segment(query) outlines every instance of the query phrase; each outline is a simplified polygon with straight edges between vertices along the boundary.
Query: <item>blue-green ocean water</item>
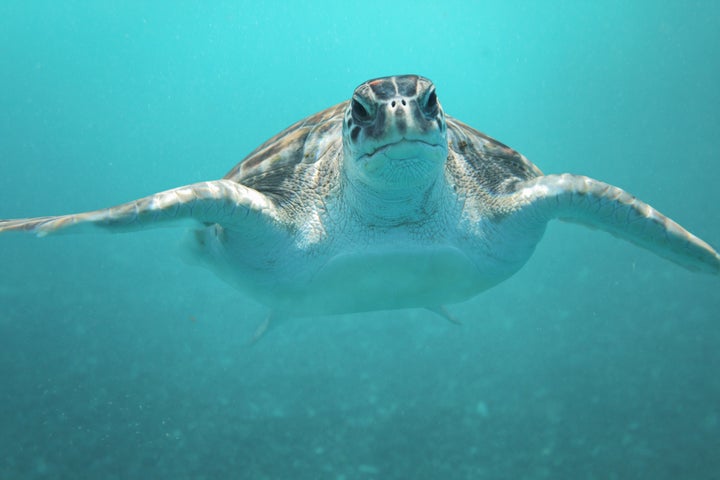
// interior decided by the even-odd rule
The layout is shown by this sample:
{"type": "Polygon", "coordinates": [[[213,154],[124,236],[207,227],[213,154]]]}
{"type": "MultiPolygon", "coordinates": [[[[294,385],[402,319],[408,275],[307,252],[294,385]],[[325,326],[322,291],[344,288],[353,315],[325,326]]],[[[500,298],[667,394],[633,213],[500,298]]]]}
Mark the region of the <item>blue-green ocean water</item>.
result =
{"type": "MultiPolygon", "coordinates": [[[[691,273],[605,233],[553,222],[530,262],[512,279],[466,303],[449,307],[464,325],[452,325],[423,310],[413,310],[291,320],[251,348],[246,344],[266,311],[207,272],[179,261],[181,230],[162,230],[122,235],[61,236],[38,239],[20,235],[0,236],[0,478],[155,479],[720,479],[720,283],[717,278],[691,273]]],[[[544,171],[583,173],[628,189],[713,244],[720,245],[720,155],[720,4],[716,2],[646,1],[359,2],[23,1],[0,2],[0,218],[69,213],[112,205],[185,183],[218,178],[261,142],[293,122],[344,99],[365,79],[397,73],[418,73],[435,80],[445,111],[523,152],[544,171]]]]}

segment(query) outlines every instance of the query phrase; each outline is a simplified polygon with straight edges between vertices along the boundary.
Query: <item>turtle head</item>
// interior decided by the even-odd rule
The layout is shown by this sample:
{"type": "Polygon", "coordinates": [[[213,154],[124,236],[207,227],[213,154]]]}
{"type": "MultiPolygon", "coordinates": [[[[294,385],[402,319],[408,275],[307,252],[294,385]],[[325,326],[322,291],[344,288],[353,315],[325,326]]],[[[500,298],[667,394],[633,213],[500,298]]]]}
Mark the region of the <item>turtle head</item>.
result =
{"type": "Polygon", "coordinates": [[[402,75],[369,80],[356,88],[345,112],[343,131],[345,173],[351,181],[358,181],[377,190],[387,190],[419,187],[432,184],[437,177],[442,174],[448,150],[445,117],[435,91],[435,87],[430,80],[416,75],[402,75]]]}

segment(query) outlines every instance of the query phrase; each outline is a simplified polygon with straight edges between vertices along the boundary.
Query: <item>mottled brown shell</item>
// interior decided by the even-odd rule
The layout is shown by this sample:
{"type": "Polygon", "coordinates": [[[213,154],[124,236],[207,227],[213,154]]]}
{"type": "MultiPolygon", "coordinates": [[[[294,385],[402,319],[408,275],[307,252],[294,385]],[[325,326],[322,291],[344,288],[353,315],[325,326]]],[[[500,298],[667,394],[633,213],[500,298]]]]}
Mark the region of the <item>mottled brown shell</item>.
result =
{"type": "MultiPolygon", "coordinates": [[[[304,187],[317,185],[322,182],[317,179],[309,183],[302,177],[308,174],[310,166],[322,161],[324,167],[311,169],[314,174],[321,170],[335,178],[342,159],[344,114],[349,102],[345,101],[296,123],[276,135],[261,145],[233,168],[224,178],[243,184],[282,202],[298,197],[304,187]]],[[[470,194],[500,195],[512,192],[518,182],[537,177],[543,174],[537,167],[516,151],[450,116],[446,116],[448,139],[448,160],[447,171],[456,186],[470,194]]],[[[329,191],[323,187],[322,192],[329,191]]]]}
{"type": "Polygon", "coordinates": [[[349,101],[345,101],[298,122],[279,133],[258,147],[233,168],[224,178],[235,181],[275,198],[285,198],[297,194],[296,187],[301,184],[296,177],[303,174],[306,170],[305,166],[315,163],[329,156],[339,158],[342,154],[342,132],[344,113],[349,101]]]}
{"type": "Polygon", "coordinates": [[[494,195],[500,195],[515,192],[517,183],[543,175],[540,169],[518,152],[511,148],[454,118],[446,116],[449,152],[448,165],[455,180],[461,188],[473,190],[479,187],[487,193],[494,195]]]}

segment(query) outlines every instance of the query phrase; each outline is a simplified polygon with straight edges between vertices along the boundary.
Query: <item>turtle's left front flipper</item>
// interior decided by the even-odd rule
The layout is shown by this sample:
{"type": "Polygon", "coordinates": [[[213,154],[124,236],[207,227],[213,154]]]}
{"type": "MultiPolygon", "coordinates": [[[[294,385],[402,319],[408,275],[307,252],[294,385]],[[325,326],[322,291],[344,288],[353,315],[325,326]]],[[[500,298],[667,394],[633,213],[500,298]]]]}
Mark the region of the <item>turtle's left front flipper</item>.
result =
{"type": "Polygon", "coordinates": [[[650,206],[619,188],[587,177],[567,174],[542,176],[519,184],[516,192],[511,195],[514,214],[509,217],[523,223],[543,223],[553,218],[558,218],[584,224],[601,229],[636,244],[691,270],[720,274],[720,255],[708,244],[650,206]]]}
{"type": "Polygon", "coordinates": [[[224,225],[251,226],[252,218],[269,220],[275,216],[275,207],[273,202],[259,192],[229,180],[219,180],[193,184],[169,190],[113,207],[82,213],[66,215],[9,220],[0,220],[0,233],[12,231],[26,231],[41,236],[60,231],[65,232],[81,231],[90,228],[99,228],[111,231],[130,231],[165,226],[171,223],[189,219],[204,223],[217,223],[224,225]]]}

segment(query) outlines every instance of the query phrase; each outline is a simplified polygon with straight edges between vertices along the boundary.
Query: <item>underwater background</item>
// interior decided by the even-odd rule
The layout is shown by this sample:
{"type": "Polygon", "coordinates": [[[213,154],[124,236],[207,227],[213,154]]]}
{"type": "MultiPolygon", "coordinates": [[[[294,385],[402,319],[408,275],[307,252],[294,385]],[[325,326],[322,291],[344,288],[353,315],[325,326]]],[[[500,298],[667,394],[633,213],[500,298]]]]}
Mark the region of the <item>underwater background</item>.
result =
{"type": "MultiPolygon", "coordinates": [[[[16,234],[0,235],[0,479],[512,479],[720,479],[720,284],[717,277],[692,273],[608,234],[554,221],[526,267],[503,284],[449,310],[464,323],[457,327],[422,309],[290,320],[250,348],[248,341],[267,311],[208,272],[179,260],[183,230],[164,229],[132,234],[35,237],[16,234]]],[[[433,79],[445,111],[520,151],[547,173],[581,173],[625,188],[714,245],[720,244],[720,3],[710,1],[262,2],[0,1],[0,219],[68,213],[113,205],[179,185],[219,178],[260,143],[295,121],[348,98],[357,85],[372,77],[415,72],[433,79]]]]}

